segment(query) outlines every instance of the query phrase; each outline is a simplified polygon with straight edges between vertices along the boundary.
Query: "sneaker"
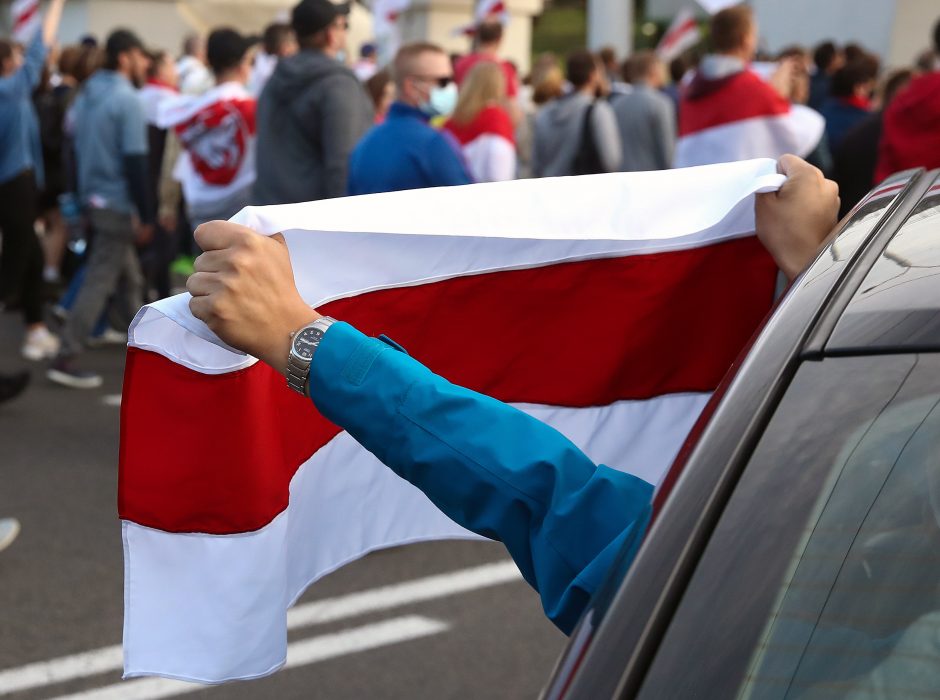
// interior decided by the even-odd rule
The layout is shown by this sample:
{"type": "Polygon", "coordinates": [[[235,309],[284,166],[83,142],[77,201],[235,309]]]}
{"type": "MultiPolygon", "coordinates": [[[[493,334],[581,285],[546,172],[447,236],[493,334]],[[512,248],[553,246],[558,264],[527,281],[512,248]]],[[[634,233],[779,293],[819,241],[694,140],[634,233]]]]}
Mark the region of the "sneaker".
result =
{"type": "Polygon", "coordinates": [[[48,369],[46,375],[49,380],[62,386],[78,389],[94,389],[99,387],[104,383],[101,376],[92,372],[76,370],[70,360],[65,358],[58,358],[48,369]]]}
{"type": "Polygon", "coordinates": [[[16,538],[20,530],[20,523],[14,518],[2,518],[0,521],[0,550],[7,548],[16,538]]]}
{"type": "Polygon", "coordinates": [[[12,375],[0,375],[0,403],[13,399],[24,391],[30,380],[30,374],[26,371],[12,375]]]}
{"type": "Polygon", "coordinates": [[[28,331],[22,349],[22,354],[25,359],[32,361],[39,361],[54,358],[58,352],[60,347],[60,340],[44,326],[36,330],[28,331]]]}
{"type": "Polygon", "coordinates": [[[127,341],[127,334],[108,327],[105,331],[98,335],[89,337],[86,341],[86,345],[91,348],[96,348],[111,345],[126,345],[127,341]]]}

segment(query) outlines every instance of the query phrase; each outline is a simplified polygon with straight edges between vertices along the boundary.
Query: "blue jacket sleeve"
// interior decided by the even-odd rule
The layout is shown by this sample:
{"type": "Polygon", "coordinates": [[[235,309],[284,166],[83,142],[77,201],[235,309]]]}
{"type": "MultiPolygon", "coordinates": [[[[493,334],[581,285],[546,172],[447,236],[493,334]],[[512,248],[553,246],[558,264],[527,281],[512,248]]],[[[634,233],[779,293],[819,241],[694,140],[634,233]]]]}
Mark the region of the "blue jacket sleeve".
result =
{"type": "Polygon", "coordinates": [[[450,383],[436,375],[389,342],[366,337],[347,324],[336,323],[325,336],[311,368],[311,393],[318,409],[403,478],[418,487],[453,521],[479,534],[503,542],[525,578],[539,592],[547,616],[562,630],[569,634],[621,550],[627,548],[631,557],[638,547],[650,517],[653,486],[633,476],[593,462],[571,442],[549,426],[504,403],[450,383]]]}
{"type": "Polygon", "coordinates": [[[473,181],[459,146],[446,132],[437,132],[430,142],[428,151],[426,155],[426,162],[431,172],[430,176],[433,186],[450,186],[471,184],[473,181]]]}
{"type": "Polygon", "coordinates": [[[25,98],[30,96],[40,82],[48,50],[42,39],[41,32],[37,32],[36,36],[29,44],[25,53],[23,65],[15,72],[8,77],[0,78],[0,94],[12,98],[25,98]]]}

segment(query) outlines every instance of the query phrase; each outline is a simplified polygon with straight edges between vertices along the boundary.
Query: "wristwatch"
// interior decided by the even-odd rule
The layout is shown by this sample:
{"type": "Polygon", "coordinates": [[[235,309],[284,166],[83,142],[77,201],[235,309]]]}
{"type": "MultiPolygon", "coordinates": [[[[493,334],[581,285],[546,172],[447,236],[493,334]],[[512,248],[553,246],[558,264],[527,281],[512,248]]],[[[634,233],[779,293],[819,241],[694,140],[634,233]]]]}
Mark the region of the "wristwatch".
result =
{"type": "Polygon", "coordinates": [[[289,388],[309,398],[309,373],[312,360],[315,352],[327,330],[336,322],[333,318],[323,316],[292,334],[292,342],[287,367],[287,383],[289,388]]]}

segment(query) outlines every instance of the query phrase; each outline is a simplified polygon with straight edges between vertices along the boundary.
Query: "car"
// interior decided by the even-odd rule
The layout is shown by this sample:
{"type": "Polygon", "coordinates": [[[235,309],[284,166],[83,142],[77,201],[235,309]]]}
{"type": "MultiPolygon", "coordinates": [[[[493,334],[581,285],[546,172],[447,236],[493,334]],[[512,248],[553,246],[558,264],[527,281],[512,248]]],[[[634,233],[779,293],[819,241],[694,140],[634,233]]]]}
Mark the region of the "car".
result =
{"type": "Polygon", "coordinates": [[[770,699],[799,698],[891,699],[940,696],[940,170],[897,173],[869,193],[839,225],[816,259],[785,293],[709,403],[656,494],[653,523],[634,561],[616,566],[576,627],[542,695],[545,700],[716,698],[770,699]]]}

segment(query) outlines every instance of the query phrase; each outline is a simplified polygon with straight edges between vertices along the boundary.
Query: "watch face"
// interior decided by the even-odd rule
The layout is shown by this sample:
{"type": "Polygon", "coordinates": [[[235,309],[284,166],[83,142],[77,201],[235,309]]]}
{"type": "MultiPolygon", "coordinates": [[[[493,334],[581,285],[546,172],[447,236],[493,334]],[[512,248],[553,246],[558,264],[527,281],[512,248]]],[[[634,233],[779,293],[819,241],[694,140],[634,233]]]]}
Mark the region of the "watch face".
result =
{"type": "Polygon", "coordinates": [[[296,336],[293,342],[293,350],[296,355],[307,361],[311,361],[315,350],[323,336],[323,331],[317,328],[305,328],[296,336]]]}

